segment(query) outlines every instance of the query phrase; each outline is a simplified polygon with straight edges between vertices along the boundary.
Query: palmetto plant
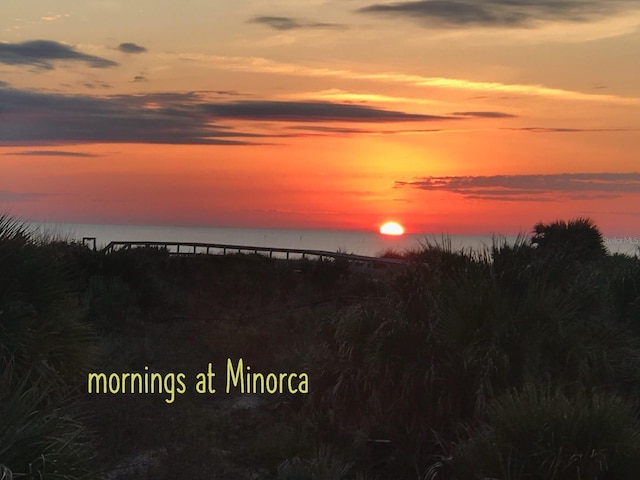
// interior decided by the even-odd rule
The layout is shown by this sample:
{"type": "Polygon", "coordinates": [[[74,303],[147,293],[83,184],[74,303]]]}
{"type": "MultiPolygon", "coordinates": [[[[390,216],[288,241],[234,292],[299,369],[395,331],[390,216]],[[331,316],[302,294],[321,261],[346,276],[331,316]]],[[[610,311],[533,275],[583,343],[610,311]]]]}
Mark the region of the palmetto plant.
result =
{"type": "Polygon", "coordinates": [[[46,400],[47,392],[37,385],[31,385],[25,380],[10,390],[3,384],[0,399],[0,462],[2,466],[0,470],[8,478],[35,480],[75,480],[93,477],[92,461],[94,456],[92,446],[81,423],[74,419],[65,409],[51,406],[46,400]]]}
{"type": "Polygon", "coordinates": [[[531,242],[541,252],[561,258],[582,261],[599,259],[604,257],[607,252],[604,242],[604,237],[592,220],[588,218],[579,218],[568,222],[556,221],[548,224],[540,223],[535,225],[531,242]]]}
{"type": "Polygon", "coordinates": [[[87,464],[91,459],[81,424],[62,410],[78,376],[87,369],[93,351],[93,337],[90,329],[79,320],[79,313],[67,281],[65,268],[45,245],[38,244],[24,225],[5,215],[0,215],[0,466],[0,474],[7,478],[66,480],[84,478],[88,472],[87,464]]]}
{"type": "Polygon", "coordinates": [[[66,265],[62,264],[45,248],[33,242],[26,227],[5,216],[0,216],[0,371],[5,371],[11,366],[13,379],[19,380],[30,375],[34,382],[46,381],[55,383],[61,389],[70,378],[82,372],[92,358],[93,346],[92,330],[80,320],[80,315],[67,278],[66,265]]]}

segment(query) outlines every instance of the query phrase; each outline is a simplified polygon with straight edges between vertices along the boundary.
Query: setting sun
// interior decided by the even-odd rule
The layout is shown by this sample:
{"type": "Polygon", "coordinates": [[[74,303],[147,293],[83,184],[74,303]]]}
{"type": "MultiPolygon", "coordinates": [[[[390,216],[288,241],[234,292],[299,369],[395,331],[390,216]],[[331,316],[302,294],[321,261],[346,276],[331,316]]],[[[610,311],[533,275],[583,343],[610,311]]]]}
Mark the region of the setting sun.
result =
{"type": "Polygon", "coordinates": [[[404,235],[404,230],[403,226],[396,222],[387,222],[380,226],[380,233],[386,235],[404,235]]]}

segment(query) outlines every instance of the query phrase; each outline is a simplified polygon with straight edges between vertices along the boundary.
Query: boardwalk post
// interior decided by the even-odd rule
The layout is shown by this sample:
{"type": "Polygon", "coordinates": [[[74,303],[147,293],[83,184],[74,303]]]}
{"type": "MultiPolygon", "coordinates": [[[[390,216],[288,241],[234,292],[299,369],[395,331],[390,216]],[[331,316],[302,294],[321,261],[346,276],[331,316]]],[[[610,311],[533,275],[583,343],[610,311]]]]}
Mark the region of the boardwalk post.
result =
{"type": "Polygon", "coordinates": [[[87,246],[90,248],[94,251],[96,251],[96,237],[84,237],[83,236],[82,241],[83,246],[87,246]]]}

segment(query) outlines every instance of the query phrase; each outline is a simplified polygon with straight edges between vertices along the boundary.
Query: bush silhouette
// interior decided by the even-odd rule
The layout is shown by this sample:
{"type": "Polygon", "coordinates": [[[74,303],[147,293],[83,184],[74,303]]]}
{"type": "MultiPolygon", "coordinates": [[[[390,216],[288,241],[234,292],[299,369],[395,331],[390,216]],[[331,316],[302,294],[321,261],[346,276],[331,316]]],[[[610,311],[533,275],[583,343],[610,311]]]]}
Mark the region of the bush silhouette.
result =
{"type": "Polygon", "coordinates": [[[602,234],[592,220],[588,218],[579,218],[568,222],[560,220],[548,224],[538,223],[534,227],[531,243],[537,247],[537,251],[543,254],[570,261],[590,261],[600,259],[606,256],[607,252],[602,234]]]}

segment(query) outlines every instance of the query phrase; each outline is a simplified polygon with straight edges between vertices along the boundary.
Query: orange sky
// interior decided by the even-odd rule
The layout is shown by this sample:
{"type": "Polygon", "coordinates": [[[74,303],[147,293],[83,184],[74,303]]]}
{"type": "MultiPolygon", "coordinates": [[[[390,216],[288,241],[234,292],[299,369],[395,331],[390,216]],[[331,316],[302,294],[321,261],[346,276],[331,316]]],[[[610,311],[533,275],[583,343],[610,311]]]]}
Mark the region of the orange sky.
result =
{"type": "Polygon", "coordinates": [[[409,233],[515,233],[529,230],[535,222],[589,215],[609,235],[640,234],[640,169],[638,163],[640,120],[640,1],[557,0],[520,7],[503,0],[394,2],[314,0],[306,2],[245,0],[227,3],[192,0],[183,2],[102,0],[81,5],[69,0],[20,1],[0,7],[0,209],[33,221],[374,230],[388,218],[401,222],[409,233]]]}

